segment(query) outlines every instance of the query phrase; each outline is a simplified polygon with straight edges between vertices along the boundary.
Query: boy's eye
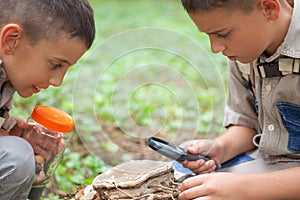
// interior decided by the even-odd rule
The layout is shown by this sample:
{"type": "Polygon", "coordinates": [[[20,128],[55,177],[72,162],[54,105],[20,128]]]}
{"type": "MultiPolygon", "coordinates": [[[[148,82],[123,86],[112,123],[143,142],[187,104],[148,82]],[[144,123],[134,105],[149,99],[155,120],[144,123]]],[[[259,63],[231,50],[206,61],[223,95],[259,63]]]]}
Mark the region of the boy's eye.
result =
{"type": "Polygon", "coordinates": [[[220,38],[228,38],[230,34],[230,32],[229,32],[222,34],[218,33],[217,36],[220,38]]]}
{"type": "Polygon", "coordinates": [[[54,69],[62,68],[64,66],[60,63],[54,62],[51,62],[51,68],[54,69]]]}

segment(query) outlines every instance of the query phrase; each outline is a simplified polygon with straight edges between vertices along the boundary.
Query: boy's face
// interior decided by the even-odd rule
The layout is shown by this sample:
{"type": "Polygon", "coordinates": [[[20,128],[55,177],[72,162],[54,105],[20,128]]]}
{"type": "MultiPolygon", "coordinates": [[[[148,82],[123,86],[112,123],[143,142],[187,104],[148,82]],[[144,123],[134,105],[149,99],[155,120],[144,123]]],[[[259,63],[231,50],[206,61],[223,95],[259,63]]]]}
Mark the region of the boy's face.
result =
{"type": "Polygon", "coordinates": [[[77,61],[87,49],[83,42],[77,38],[68,39],[64,38],[61,38],[54,42],[51,42],[43,40],[32,46],[27,39],[23,37],[19,42],[17,47],[13,54],[5,61],[4,65],[7,75],[18,94],[24,98],[32,96],[34,93],[38,93],[42,89],[47,89],[50,85],[57,87],[61,85],[65,74],[69,67],[76,63],[77,61]]]}
{"type": "Polygon", "coordinates": [[[235,11],[230,13],[222,9],[216,9],[208,12],[190,14],[190,16],[200,31],[206,33],[209,37],[212,52],[216,53],[221,52],[231,60],[237,60],[243,63],[248,63],[254,60],[258,57],[265,51],[271,52],[277,48],[276,44],[272,41],[272,37],[273,37],[270,24],[261,10],[255,9],[252,13],[246,14],[240,11],[235,11]]]}

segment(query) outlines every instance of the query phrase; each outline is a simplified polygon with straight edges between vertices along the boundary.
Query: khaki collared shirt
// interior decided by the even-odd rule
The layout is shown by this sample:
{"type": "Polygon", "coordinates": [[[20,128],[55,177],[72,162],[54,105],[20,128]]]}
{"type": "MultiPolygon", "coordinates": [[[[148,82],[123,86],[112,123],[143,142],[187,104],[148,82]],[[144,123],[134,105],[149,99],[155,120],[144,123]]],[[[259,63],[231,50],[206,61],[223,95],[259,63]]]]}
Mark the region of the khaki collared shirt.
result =
{"type": "MultiPolygon", "coordinates": [[[[243,74],[238,66],[238,62],[229,61],[228,99],[225,111],[224,126],[227,127],[231,125],[241,125],[255,129],[257,132],[256,140],[259,151],[268,157],[268,162],[287,161],[300,161],[300,75],[294,74],[289,74],[282,76],[267,78],[261,78],[259,75],[254,77],[255,86],[254,95],[245,85],[245,81],[243,78],[243,74]]],[[[270,62],[283,56],[300,59],[300,0],[295,0],[293,14],[290,26],[287,34],[283,42],[274,54],[268,58],[260,56],[266,62],[270,62]]],[[[251,63],[247,66],[251,67],[255,66],[255,63],[251,63]]]]}
{"type": "Polygon", "coordinates": [[[4,108],[8,109],[8,110],[12,108],[13,96],[15,92],[15,90],[8,79],[5,71],[1,66],[2,62],[0,62],[0,108],[4,108]]]}

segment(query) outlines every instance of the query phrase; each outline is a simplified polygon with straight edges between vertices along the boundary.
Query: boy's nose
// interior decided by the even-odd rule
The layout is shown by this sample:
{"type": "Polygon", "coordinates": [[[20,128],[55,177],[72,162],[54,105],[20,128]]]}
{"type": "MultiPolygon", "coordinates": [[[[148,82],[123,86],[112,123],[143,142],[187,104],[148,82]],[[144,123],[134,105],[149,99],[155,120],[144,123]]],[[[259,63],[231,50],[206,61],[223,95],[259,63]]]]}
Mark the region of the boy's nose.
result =
{"type": "Polygon", "coordinates": [[[217,41],[219,40],[215,39],[214,39],[210,37],[210,42],[211,50],[213,53],[217,53],[221,52],[225,50],[225,45],[217,41]]]}
{"type": "Polygon", "coordinates": [[[64,76],[52,76],[49,81],[50,84],[55,87],[59,87],[62,83],[64,76]]]}

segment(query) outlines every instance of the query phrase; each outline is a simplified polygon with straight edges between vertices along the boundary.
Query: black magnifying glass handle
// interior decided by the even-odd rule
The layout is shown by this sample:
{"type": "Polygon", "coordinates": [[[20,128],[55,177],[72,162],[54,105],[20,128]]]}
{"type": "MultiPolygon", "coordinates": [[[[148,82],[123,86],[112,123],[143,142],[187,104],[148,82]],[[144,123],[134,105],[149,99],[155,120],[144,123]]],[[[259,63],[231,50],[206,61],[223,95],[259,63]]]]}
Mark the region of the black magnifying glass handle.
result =
{"type": "MultiPolygon", "coordinates": [[[[159,153],[171,159],[175,160],[179,162],[183,162],[185,160],[191,161],[195,161],[200,159],[204,159],[206,161],[212,160],[211,158],[202,154],[192,154],[188,152],[183,148],[170,143],[163,140],[159,138],[154,137],[150,137],[147,141],[148,146],[159,153]]],[[[216,165],[216,170],[220,169],[221,167],[220,163],[214,160],[214,161],[216,165]]]]}

